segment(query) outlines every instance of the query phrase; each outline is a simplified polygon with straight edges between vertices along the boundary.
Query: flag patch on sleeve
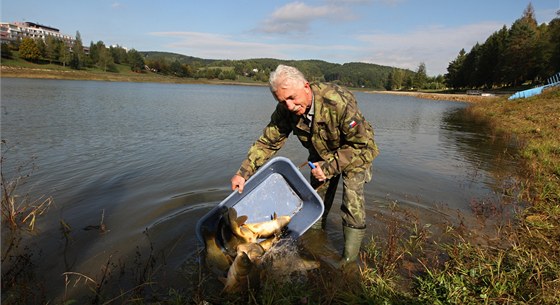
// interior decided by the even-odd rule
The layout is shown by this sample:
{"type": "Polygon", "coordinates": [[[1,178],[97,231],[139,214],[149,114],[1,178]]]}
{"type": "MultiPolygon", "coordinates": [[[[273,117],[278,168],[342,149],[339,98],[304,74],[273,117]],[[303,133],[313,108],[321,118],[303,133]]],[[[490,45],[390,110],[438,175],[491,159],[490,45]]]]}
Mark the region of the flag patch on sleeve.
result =
{"type": "Polygon", "coordinates": [[[353,120],[349,123],[349,127],[351,128],[355,127],[358,123],[354,120],[353,120]]]}

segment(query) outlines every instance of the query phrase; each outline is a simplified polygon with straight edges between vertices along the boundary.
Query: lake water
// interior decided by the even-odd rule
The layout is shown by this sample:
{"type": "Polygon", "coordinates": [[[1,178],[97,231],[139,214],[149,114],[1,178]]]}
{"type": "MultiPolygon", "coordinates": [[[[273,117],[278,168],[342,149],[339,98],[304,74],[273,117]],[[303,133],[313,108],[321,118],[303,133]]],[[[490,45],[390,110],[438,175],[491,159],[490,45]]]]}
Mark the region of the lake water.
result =
{"type": "MultiPolygon", "coordinates": [[[[198,246],[195,231],[196,221],[231,193],[229,180],[238,168],[248,149],[267,123],[276,103],[266,87],[217,85],[167,84],[18,79],[2,78],[1,83],[1,137],[3,141],[3,172],[7,178],[19,175],[15,167],[30,162],[36,167],[20,190],[34,198],[43,195],[52,196],[55,202],[46,215],[40,217],[37,223],[37,235],[32,238],[33,248],[42,250],[36,256],[41,281],[45,281],[48,298],[61,297],[65,286],[63,272],[70,271],[99,277],[100,268],[108,261],[132,269],[135,263],[152,255],[166,262],[159,270],[160,280],[176,283],[176,272],[188,261],[196,260],[198,246]],[[101,234],[96,230],[83,230],[89,226],[99,225],[102,216],[108,232],[101,234]],[[67,240],[61,232],[61,220],[71,227],[67,240]]],[[[502,158],[507,147],[491,138],[480,127],[462,119],[459,113],[467,104],[453,102],[423,100],[411,97],[355,92],[361,109],[373,126],[380,154],[374,162],[374,178],[365,188],[367,205],[369,233],[374,234],[381,225],[379,215],[388,214],[387,205],[394,204],[416,211],[423,223],[434,223],[458,212],[470,214],[472,202],[496,197],[513,165],[502,158]]],[[[334,245],[342,241],[339,213],[340,197],[338,193],[326,228],[334,245]]],[[[294,137],[279,154],[290,158],[297,166],[306,160],[306,152],[294,137]]],[[[308,178],[309,169],[304,167],[301,172],[308,178]]]]}

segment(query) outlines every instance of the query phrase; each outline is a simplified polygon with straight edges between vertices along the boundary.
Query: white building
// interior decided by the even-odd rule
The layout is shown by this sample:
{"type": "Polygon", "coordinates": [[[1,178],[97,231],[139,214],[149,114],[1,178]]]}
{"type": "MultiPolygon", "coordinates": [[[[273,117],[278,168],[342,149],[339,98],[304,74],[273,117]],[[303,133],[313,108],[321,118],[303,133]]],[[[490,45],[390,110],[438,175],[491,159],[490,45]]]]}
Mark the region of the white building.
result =
{"type": "Polygon", "coordinates": [[[75,39],[73,36],[67,35],[60,33],[59,29],[30,22],[16,22],[12,23],[0,22],[0,38],[1,42],[8,42],[17,41],[27,37],[34,39],[41,39],[45,40],[47,36],[52,36],[67,42],[70,45],[74,43],[75,39]]]}

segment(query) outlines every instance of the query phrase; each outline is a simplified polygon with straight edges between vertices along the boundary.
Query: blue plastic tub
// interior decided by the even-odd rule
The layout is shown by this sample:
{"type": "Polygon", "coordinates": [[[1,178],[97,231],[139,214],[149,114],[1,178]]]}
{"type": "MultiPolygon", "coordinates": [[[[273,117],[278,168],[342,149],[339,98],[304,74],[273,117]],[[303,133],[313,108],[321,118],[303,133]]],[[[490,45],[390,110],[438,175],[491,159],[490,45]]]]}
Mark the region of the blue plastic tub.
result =
{"type": "Polygon", "coordinates": [[[323,201],[292,162],[284,157],[275,157],[264,165],[246,182],[243,193],[235,191],[198,221],[196,229],[198,240],[204,244],[203,229],[207,232],[217,232],[224,221],[224,212],[229,208],[234,207],[238,215],[248,215],[248,223],[268,221],[275,213],[279,216],[289,215],[293,216],[285,231],[284,237],[289,237],[295,240],[308,230],[322,215],[324,210],[323,201]]]}

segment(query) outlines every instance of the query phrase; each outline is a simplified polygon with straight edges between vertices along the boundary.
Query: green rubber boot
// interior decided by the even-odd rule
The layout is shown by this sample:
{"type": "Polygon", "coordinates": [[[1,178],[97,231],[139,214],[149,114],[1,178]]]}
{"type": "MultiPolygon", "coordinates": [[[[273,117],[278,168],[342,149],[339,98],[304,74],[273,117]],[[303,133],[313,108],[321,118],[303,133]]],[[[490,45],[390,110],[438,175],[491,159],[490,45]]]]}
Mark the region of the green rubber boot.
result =
{"type": "Polygon", "coordinates": [[[354,262],[358,259],[361,243],[365,234],[365,228],[361,229],[358,229],[346,226],[343,226],[343,233],[345,242],[343,256],[339,263],[339,268],[343,268],[347,265],[354,262]]]}

